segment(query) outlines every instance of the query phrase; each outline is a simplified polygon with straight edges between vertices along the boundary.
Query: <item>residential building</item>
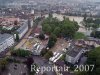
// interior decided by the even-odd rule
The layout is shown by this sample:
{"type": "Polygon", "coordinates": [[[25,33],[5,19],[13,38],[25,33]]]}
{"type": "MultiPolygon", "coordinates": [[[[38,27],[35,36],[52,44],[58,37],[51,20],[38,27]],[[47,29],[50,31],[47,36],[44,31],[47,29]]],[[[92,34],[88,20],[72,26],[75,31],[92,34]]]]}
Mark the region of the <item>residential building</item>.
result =
{"type": "MultiPolygon", "coordinates": [[[[28,20],[24,20],[22,23],[22,24],[18,30],[17,29],[18,36],[19,34],[19,39],[21,39],[25,34],[28,30],[28,20]]],[[[16,35],[15,33],[15,37],[16,39],[16,35]]]]}
{"type": "Polygon", "coordinates": [[[83,47],[72,45],[74,46],[70,46],[68,49],[68,51],[67,51],[65,60],[70,63],[73,64],[75,64],[77,61],[78,63],[78,61],[80,58],[82,54],[85,50],[85,48],[81,48],[83,47]]]}
{"type": "Polygon", "coordinates": [[[33,27],[33,22],[34,24],[33,19],[29,19],[28,22],[28,24],[30,28],[33,27]]]}
{"type": "Polygon", "coordinates": [[[0,52],[1,52],[8,48],[9,47],[13,46],[14,44],[14,39],[13,35],[7,34],[0,34],[0,52]]]}
{"type": "Polygon", "coordinates": [[[9,17],[0,17],[0,26],[1,26],[5,29],[10,30],[15,27],[19,26],[19,23],[20,19],[19,18],[9,17]],[[15,24],[16,23],[18,24],[15,24]]]}

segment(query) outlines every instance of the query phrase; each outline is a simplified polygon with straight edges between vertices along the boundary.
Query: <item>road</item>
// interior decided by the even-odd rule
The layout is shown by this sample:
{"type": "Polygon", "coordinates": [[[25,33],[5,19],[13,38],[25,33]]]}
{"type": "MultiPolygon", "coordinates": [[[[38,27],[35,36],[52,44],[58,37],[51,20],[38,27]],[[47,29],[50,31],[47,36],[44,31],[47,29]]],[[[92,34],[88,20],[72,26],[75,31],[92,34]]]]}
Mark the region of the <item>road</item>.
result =
{"type": "MultiPolygon", "coordinates": [[[[39,56],[33,56],[34,62],[40,67],[52,67],[53,65],[48,63],[48,61],[47,61],[43,58],[39,56]]],[[[57,74],[53,71],[46,71],[46,73],[45,71],[46,75],[55,75],[57,74]]],[[[42,74],[38,74],[36,75],[40,75],[42,74]]]]}
{"type": "MultiPolygon", "coordinates": [[[[15,49],[18,49],[22,47],[22,45],[27,41],[26,37],[27,39],[31,33],[33,29],[33,28],[29,29],[28,31],[23,38],[15,47],[15,49]]],[[[9,50],[6,54],[8,56],[12,55],[11,54],[9,50]]]]}
{"type": "Polygon", "coordinates": [[[23,38],[15,47],[15,49],[21,48],[23,44],[27,41],[27,39],[31,33],[33,29],[33,28],[29,29],[28,31],[23,38]]]}
{"type": "Polygon", "coordinates": [[[18,44],[18,45],[15,46],[15,49],[21,48],[23,44],[27,41],[27,39],[31,33],[33,29],[34,30],[37,26],[40,26],[43,20],[39,22],[38,25],[34,25],[34,27],[30,28],[23,38],[22,39],[18,44]]]}

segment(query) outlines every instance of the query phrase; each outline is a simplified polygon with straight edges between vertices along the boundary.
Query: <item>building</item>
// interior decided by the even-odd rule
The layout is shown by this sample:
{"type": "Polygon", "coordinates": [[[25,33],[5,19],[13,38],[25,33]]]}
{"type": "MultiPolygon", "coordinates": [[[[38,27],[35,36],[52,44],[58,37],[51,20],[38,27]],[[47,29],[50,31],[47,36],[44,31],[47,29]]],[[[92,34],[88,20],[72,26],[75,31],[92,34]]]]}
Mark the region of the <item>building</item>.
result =
{"type": "Polygon", "coordinates": [[[33,27],[33,22],[34,24],[33,19],[28,19],[28,24],[30,28],[33,27]]]}
{"type": "MultiPolygon", "coordinates": [[[[18,36],[19,34],[19,39],[21,39],[25,34],[27,32],[29,27],[28,26],[28,20],[24,20],[21,24],[22,24],[18,30],[17,29],[18,36]]],[[[16,35],[15,33],[15,37],[16,39],[16,35]]]]}
{"type": "Polygon", "coordinates": [[[89,38],[86,40],[80,40],[76,41],[75,45],[82,46],[82,47],[89,46],[87,47],[91,46],[98,47],[100,46],[100,39],[95,38],[91,37],[87,37],[89,38]]]}
{"type": "Polygon", "coordinates": [[[49,60],[54,63],[58,61],[63,55],[63,54],[58,52],[54,52],[53,54],[53,58],[52,56],[49,60]]]}
{"type": "Polygon", "coordinates": [[[42,31],[42,27],[40,26],[38,26],[34,31],[34,37],[38,37],[42,31]]]}
{"type": "Polygon", "coordinates": [[[9,47],[13,46],[14,44],[14,37],[12,35],[8,34],[0,34],[0,52],[1,52],[8,48],[9,47]]]}
{"type": "Polygon", "coordinates": [[[67,51],[65,60],[69,63],[74,64],[77,62],[78,62],[78,61],[83,53],[84,53],[85,49],[86,48],[81,48],[83,47],[72,45],[74,46],[70,46],[68,49],[68,51],[67,51]]]}
{"type": "Polygon", "coordinates": [[[42,43],[36,43],[33,47],[32,51],[34,55],[40,55],[42,50],[44,47],[44,46],[40,44],[42,43]]]}
{"type": "Polygon", "coordinates": [[[100,28],[97,28],[97,31],[100,31],[100,28]]]}
{"type": "Polygon", "coordinates": [[[9,17],[0,17],[0,26],[1,26],[5,29],[10,30],[15,27],[19,26],[19,24],[18,24],[20,20],[19,18],[9,17]]]}

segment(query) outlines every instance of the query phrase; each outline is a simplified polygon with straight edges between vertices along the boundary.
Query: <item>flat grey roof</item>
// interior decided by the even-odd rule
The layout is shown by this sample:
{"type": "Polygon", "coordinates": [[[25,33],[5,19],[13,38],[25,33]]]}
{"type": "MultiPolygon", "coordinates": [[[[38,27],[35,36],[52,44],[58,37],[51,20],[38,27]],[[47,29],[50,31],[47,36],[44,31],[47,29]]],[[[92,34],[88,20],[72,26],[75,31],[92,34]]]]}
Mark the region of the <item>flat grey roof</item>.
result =
{"type": "Polygon", "coordinates": [[[7,33],[3,34],[0,34],[0,43],[1,43],[13,35],[9,34],[5,34],[7,33]]]}
{"type": "Polygon", "coordinates": [[[68,55],[72,57],[76,57],[79,53],[82,49],[83,51],[83,48],[81,47],[76,46],[72,46],[68,48],[67,56],[68,55]]]}

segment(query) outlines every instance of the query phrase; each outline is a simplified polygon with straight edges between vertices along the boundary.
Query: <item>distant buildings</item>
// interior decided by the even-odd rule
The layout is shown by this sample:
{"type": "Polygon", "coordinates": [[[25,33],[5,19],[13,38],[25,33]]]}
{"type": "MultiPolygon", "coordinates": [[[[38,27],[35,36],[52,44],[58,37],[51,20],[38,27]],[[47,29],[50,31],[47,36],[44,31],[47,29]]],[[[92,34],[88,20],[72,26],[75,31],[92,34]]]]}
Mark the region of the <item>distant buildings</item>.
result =
{"type": "Polygon", "coordinates": [[[10,30],[15,27],[19,25],[18,22],[19,24],[19,18],[9,17],[0,17],[0,26],[4,27],[3,28],[3,29],[10,30]]]}
{"type": "Polygon", "coordinates": [[[13,46],[14,44],[14,39],[12,35],[8,34],[0,34],[0,52],[1,52],[8,48],[9,47],[13,46]]]}

